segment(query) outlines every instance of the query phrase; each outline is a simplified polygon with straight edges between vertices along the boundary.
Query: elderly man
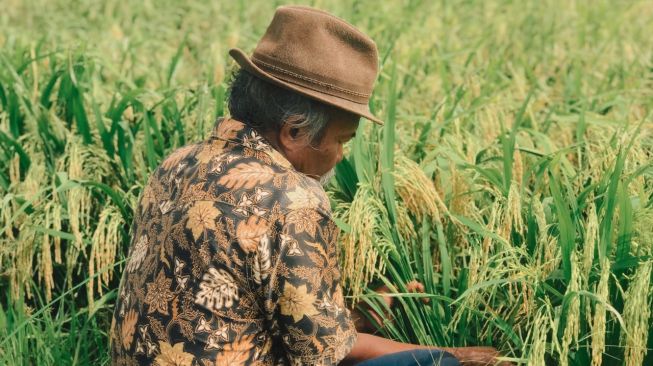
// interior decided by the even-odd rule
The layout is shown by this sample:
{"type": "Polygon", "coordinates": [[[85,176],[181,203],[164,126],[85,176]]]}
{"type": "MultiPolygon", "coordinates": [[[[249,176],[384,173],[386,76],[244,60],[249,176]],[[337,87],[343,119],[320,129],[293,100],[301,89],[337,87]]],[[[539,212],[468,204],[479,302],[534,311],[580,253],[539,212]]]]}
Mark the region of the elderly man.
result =
{"type": "Polygon", "coordinates": [[[344,21],[329,14],[307,7],[280,7],[250,59],[239,49],[229,51],[241,67],[230,86],[229,107],[231,118],[219,118],[208,140],[178,149],[169,156],[153,174],[145,188],[134,218],[132,247],[121,283],[111,331],[113,364],[121,365],[147,364],[170,365],[247,365],[364,363],[370,365],[429,364],[458,365],[455,355],[462,361],[476,359],[475,365],[493,361],[496,352],[490,348],[448,349],[452,352],[396,342],[357,332],[343,299],[337,260],[338,229],[332,220],[329,202],[320,183],[328,180],[336,163],[342,159],[342,146],[355,135],[361,116],[380,123],[368,110],[368,102],[377,73],[377,50],[373,41],[344,21]]]}

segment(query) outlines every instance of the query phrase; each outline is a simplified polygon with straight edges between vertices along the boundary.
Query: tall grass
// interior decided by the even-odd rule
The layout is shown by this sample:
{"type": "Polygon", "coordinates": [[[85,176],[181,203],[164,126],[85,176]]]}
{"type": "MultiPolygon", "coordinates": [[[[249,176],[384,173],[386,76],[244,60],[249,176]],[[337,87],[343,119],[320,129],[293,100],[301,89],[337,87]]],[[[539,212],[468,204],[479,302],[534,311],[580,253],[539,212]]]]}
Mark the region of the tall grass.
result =
{"type": "MultiPolygon", "coordinates": [[[[379,45],[381,70],[371,107],[387,121],[384,128],[362,123],[329,191],[336,218],[343,231],[340,260],[349,296],[389,315],[378,331],[398,340],[439,345],[493,345],[518,364],[643,365],[653,362],[653,338],[651,266],[653,259],[652,105],[653,51],[651,8],[647,2],[483,1],[347,2],[332,0],[305,2],[341,15],[371,35],[379,45]],[[396,305],[389,310],[370,289],[384,283],[395,293],[396,305]],[[425,285],[425,294],[407,294],[406,284],[415,278],[425,285]]],[[[65,1],[8,0],[0,19],[0,297],[0,364],[107,364],[107,331],[136,201],[151,171],[173,149],[206,136],[216,116],[224,114],[225,80],[234,66],[225,53],[235,45],[250,50],[264,30],[277,4],[270,2],[127,2],[79,3],[71,10],[65,1]]]]}

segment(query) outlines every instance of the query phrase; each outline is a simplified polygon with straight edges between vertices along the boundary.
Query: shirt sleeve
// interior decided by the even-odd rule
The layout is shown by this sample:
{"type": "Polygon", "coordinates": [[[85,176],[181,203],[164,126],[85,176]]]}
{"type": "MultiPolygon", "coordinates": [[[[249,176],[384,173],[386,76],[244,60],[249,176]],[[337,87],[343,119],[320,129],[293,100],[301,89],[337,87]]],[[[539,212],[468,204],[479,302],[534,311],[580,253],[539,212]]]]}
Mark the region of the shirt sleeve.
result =
{"type": "Polygon", "coordinates": [[[336,248],[339,230],[329,215],[312,208],[292,210],[284,216],[274,239],[273,251],[278,253],[273,260],[266,302],[266,311],[274,329],[282,339],[288,359],[293,364],[334,365],[343,359],[351,350],[356,340],[357,334],[352,322],[349,310],[345,306],[341,287],[336,248]]]}

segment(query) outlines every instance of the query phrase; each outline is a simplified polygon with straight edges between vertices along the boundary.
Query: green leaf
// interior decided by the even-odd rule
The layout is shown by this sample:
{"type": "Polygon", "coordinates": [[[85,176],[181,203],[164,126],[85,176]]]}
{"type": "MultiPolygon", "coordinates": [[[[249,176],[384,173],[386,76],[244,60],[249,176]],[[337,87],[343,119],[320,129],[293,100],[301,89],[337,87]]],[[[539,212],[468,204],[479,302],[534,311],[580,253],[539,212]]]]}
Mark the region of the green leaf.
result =
{"type": "Polygon", "coordinates": [[[569,282],[571,278],[571,258],[572,252],[575,246],[575,227],[571,217],[571,212],[566,200],[563,196],[561,190],[560,183],[556,175],[549,169],[550,187],[556,210],[558,221],[558,228],[559,234],[557,239],[562,251],[562,260],[564,277],[567,282],[569,282]]]}
{"type": "MultiPolygon", "coordinates": [[[[381,183],[386,202],[391,226],[396,226],[397,215],[395,204],[394,178],[393,174],[394,166],[394,147],[396,108],[396,63],[393,63],[390,85],[390,96],[388,102],[388,111],[383,132],[383,143],[381,149],[381,183]]],[[[395,242],[399,242],[398,237],[395,233],[395,242]]]]}

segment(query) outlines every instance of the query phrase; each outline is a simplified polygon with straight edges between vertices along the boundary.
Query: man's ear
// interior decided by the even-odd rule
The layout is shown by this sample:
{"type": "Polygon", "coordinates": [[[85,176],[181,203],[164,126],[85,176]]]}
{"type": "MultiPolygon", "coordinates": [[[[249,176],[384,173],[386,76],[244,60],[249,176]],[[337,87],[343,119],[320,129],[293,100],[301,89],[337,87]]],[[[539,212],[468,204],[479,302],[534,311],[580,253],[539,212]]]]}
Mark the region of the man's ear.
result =
{"type": "Polygon", "coordinates": [[[284,123],[281,128],[279,132],[279,143],[285,151],[295,151],[303,146],[305,142],[304,137],[300,134],[300,130],[291,123],[284,123]]]}

